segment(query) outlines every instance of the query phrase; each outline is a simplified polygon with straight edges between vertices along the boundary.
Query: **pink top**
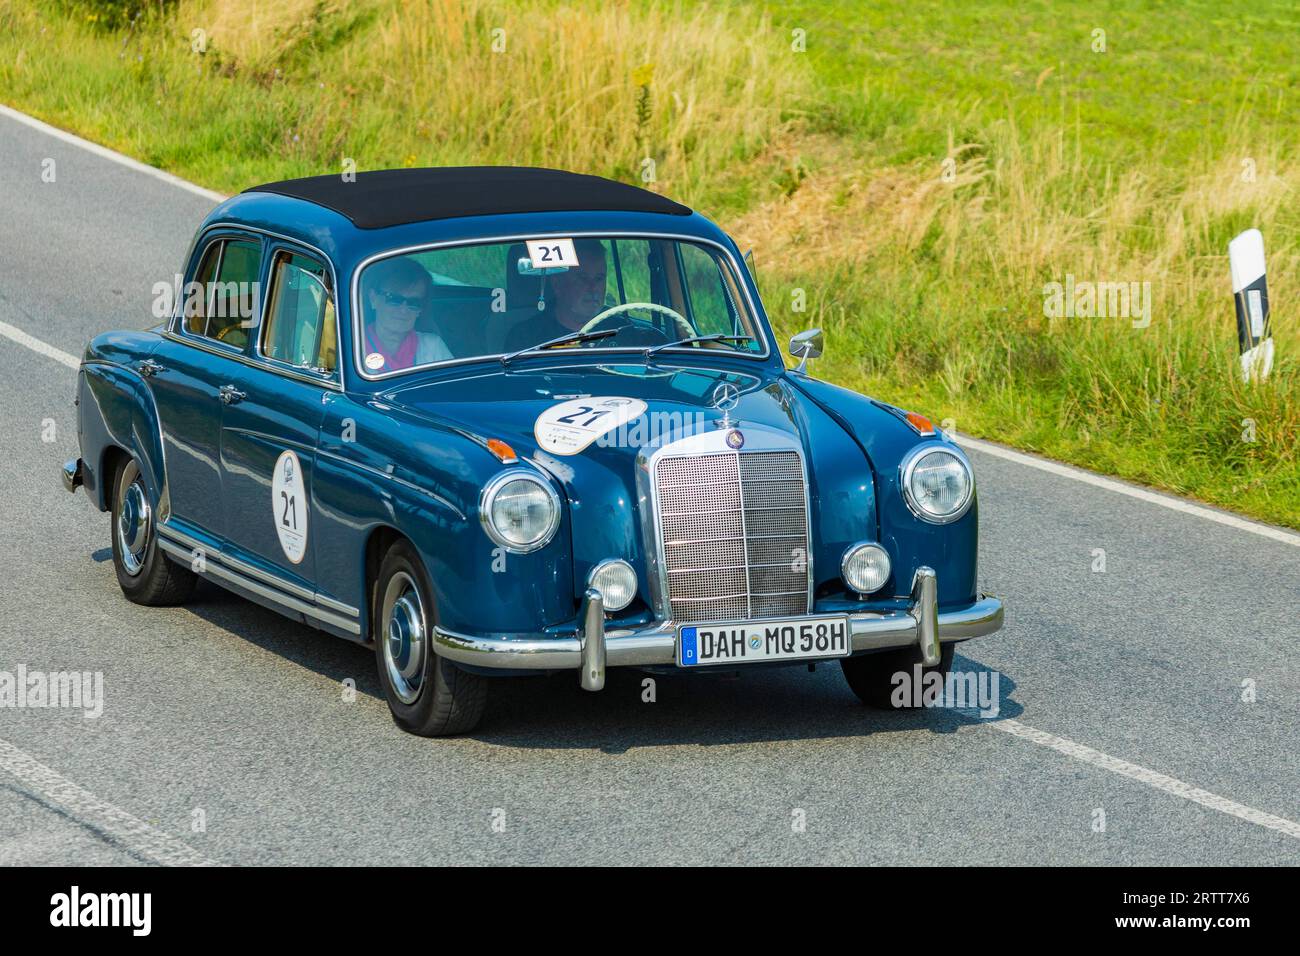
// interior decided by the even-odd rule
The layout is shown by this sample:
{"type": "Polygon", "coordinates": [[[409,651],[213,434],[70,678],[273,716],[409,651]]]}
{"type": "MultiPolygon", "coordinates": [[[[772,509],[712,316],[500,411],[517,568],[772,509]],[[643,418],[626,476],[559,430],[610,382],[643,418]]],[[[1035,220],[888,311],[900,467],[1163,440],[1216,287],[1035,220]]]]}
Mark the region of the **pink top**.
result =
{"type": "Polygon", "coordinates": [[[366,342],[368,350],[368,354],[377,353],[384,358],[384,369],[397,369],[408,368],[414,365],[418,341],[417,333],[413,330],[406,335],[394,353],[390,353],[383,348],[374,334],[372,329],[366,328],[366,342]]]}

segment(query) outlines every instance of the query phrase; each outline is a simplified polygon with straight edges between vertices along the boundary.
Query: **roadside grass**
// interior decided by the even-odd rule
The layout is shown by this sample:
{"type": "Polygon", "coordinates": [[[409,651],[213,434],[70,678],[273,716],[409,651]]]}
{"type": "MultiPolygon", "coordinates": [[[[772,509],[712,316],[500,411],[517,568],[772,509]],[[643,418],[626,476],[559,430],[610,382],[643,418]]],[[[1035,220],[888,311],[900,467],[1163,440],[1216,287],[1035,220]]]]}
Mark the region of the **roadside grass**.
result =
{"type": "Polygon", "coordinates": [[[1244,15],[1200,2],[1176,5],[1117,0],[1062,14],[1045,2],[948,5],[930,0],[791,4],[505,3],[500,0],[282,0],[189,0],[148,4],[0,0],[0,100],[218,190],[336,169],[471,163],[547,164],[638,182],[653,162],[653,188],[697,206],[754,249],[767,308],[782,335],[813,325],[826,329],[827,351],[814,373],[949,422],[957,429],[1300,528],[1300,340],[1294,316],[1300,276],[1299,129],[1293,118],[1300,16],[1286,3],[1258,2],[1244,15]],[[1251,225],[1265,232],[1278,361],[1268,382],[1245,385],[1239,379],[1226,242],[1251,225]],[[1051,317],[1045,308],[1045,286],[1072,280],[1149,287],[1149,316],[1051,317]],[[1107,52],[1094,52],[1095,29],[1106,29],[1107,52]],[[795,30],[804,30],[807,53],[794,53],[795,30]]]}

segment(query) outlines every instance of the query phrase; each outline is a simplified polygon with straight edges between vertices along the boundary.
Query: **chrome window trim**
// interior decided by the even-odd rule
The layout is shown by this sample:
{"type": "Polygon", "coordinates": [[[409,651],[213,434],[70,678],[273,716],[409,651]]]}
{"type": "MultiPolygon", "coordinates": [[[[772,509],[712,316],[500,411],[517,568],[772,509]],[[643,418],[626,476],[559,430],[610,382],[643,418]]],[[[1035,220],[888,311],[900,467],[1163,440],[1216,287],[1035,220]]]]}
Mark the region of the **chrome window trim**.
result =
{"type": "MultiPolygon", "coordinates": [[[[206,331],[210,323],[212,304],[205,289],[205,333],[193,333],[186,329],[182,320],[182,315],[186,299],[185,288],[194,278],[188,281],[183,281],[178,299],[166,328],[167,333],[173,333],[182,341],[195,344],[205,344],[214,346],[207,351],[215,351],[219,354],[243,355],[243,350],[208,336],[206,331]]],[[[235,238],[230,235],[217,235],[207,240],[204,244],[195,265],[195,275],[214,244],[222,243],[214,270],[214,282],[218,281],[221,267],[224,261],[225,244],[235,238]]],[[[245,241],[249,241],[251,237],[245,236],[245,241]]],[[[255,240],[261,245],[261,238],[255,240]]]]}
{"type": "Polygon", "coordinates": [[[343,389],[339,383],[325,378],[298,372],[293,367],[273,365],[269,362],[254,359],[241,351],[237,352],[211,348],[202,342],[167,331],[162,334],[164,338],[232,360],[244,365],[341,393],[343,389]]]}
{"type": "MultiPolygon", "coordinates": [[[[345,362],[340,360],[333,376],[327,377],[300,372],[294,367],[251,356],[244,351],[214,342],[219,348],[204,348],[207,340],[185,333],[179,324],[184,296],[180,295],[162,336],[166,338],[216,354],[232,358],[251,367],[263,369],[282,376],[313,384],[335,391],[346,391],[345,362]]],[[[188,278],[190,262],[194,260],[194,251],[202,243],[204,256],[211,242],[219,241],[221,237],[204,238],[217,231],[226,230],[237,233],[250,233],[271,238],[310,251],[328,267],[335,296],[335,322],[337,347],[342,351],[342,327],[338,299],[338,282],[333,260],[320,248],[302,240],[269,230],[237,222],[223,220],[207,225],[191,244],[184,266],[186,271],[182,279],[188,278]]],[[[258,314],[257,333],[259,338],[265,306],[265,296],[258,314]]],[[[202,254],[197,261],[202,262],[202,254]]]]}
{"type": "MultiPolygon", "coordinates": [[[[273,244],[269,250],[270,258],[268,265],[268,294],[264,296],[257,328],[257,335],[253,337],[253,356],[276,370],[295,373],[295,377],[304,377],[321,383],[335,381],[340,371],[336,368],[332,373],[324,374],[310,367],[295,365],[266,355],[262,348],[264,335],[268,328],[268,314],[270,306],[273,276],[277,255],[286,252],[290,255],[299,255],[303,258],[317,260],[325,268],[325,262],[314,255],[298,253],[285,248],[278,244],[273,244]]],[[[336,333],[336,354],[339,350],[337,342],[338,325],[337,306],[336,300],[334,304],[336,333]]]]}
{"type": "Polygon", "coordinates": [[[904,500],[910,512],[918,519],[933,525],[945,525],[957,521],[969,511],[976,497],[975,480],[973,469],[966,455],[957,446],[940,441],[926,441],[915,446],[903,459],[899,467],[900,483],[904,500]],[[943,451],[958,459],[965,469],[969,480],[967,494],[960,508],[948,516],[937,517],[925,511],[916,501],[913,495],[910,483],[915,466],[921,458],[935,451],[943,451]]]}
{"type": "MultiPolygon", "coordinates": [[[[814,606],[815,577],[814,558],[814,530],[811,520],[811,488],[806,456],[800,442],[789,434],[763,426],[732,421],[731,427],[741,430],[746,438],[744,450],[731,449],[726,443],[727,429],[721,428],[684,437],[655,446],[646,446],[637,454],[635,472],[645,557],[655,619],[673,626],[665,555],[663,551],[662,520],[658,503],[657,464],[663,457],[689,457],[728,453],[736,456],[761,451],[793,451],[799,456],[804,478],[804,509],[807,547],[807,613],[812,613],[814,606]]],[[[752,611],[752,594],[747,596],[752,611]]],[[[746,565],[747,583],[749,561],[746,565]]]]}
{"type": "Polygon", "coordinates": [[[485,484],[479,499],[479,515],[480,523],[491,541],[510,552],[518,554],[529,554],[543,548],[553,540],[560,526],[562,501],[547,477],[527,468],[511,467],[498,473],[485,484]],[[506,483],[517,479],[531,480],[545,491],[553,505],[553,518],[545,534],[531,545],[523,546],[505,540],[499,536],[490,519],[490,508],[495,496],[506,483]]]}
{"type": "MultiPolygon", "coordinates": [[[[368,266],[382,259],[450,247],[509,243],[534,239],[563,238],[660,239],[690,242],[713,247],[722,253],[733,272],[733,279],[744,291],[746,303],[763,339],[764,349],[762,353],[729,352],[721,354],[762,362],[772,356],[775,343],[770,324],[762,319],[760,311],[735,257],[726,246],[714,240],[679,233],[634,231],[585,230],[573,232],[552,231],[465,239],[445,240],[408,246],[373,254],[360,262],[352,272],[350,289],[353,371],[368,382],[380,381],[418,371],[437,369],[498,358],[509,353],[504,352],[447,360],[373,375],[365,369],[361,349],[359,277],[368,266]]],[[[645,348],[583,348],[583,354],[638,353],[645,348]]],[[[701,350],[686,347],[665,350],[674,353],[695,353],[701,350]]]]}

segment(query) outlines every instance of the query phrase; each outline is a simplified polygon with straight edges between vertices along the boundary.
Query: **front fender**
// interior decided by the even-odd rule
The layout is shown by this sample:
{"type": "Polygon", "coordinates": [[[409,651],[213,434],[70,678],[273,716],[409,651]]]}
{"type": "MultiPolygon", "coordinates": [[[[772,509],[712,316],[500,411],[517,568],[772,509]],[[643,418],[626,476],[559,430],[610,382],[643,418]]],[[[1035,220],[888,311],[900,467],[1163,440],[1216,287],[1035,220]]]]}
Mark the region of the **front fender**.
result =
{"type": "Polygon", "coordinates": [[[893,563],[894,597],[907,598],[916,569],[926,565],[937,571],[939,606],[964,606],[976,599],[978,548],[978,497],[964,516],[951,524],[936,525],[920,520],[909,510],[902,493],[900,467],[908,453],[919,444],[945,444],[961,453],[958,447],[940,434],[921,437],[897,415],[856,392],[797,374],[788,374],[788,380],[826,412],[856,441],[873,467],[879,523],[879,542],[890,553],[893,563]]]}
{"type": "Polygon", "coordinates": [[[439,626],[468,634],[534,632],[573,620],[577,607],[573,595],[569,516],[562,502],[562,522],[550,544],[527,555],[500,550],[479,525],[479,495],[490,478],[507,467],[529,469],[551,481],[546,473],[527,464],[504,465],[474,438],[428,418],[376,400],[358,401],[340,397],[330,401],[322,428],[315,472],[315,504],[319,530],[315,550],[320,581],[341,582],[339,599],[362,609],[363,636],[368,629],[370,596],[366,592],[365,547],[373,534],[390,527],[409,539],[419,553],[431,578],[439,626]]]}

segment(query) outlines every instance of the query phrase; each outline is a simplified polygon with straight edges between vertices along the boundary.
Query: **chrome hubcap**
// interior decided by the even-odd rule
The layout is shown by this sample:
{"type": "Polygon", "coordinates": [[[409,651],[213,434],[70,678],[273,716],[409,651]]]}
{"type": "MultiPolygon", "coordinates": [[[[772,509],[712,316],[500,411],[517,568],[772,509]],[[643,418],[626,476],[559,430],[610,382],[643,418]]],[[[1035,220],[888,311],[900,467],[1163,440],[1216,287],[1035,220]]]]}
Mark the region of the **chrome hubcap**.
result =
{"type": "Polygon", "coordinates": [[[124,471],[118,490],[118,518],[116,532],[122,565],[127,574],[134,577],[139,574],[145,564],[152,526],[152,512],[137,465],[133,461],[124,471]]]}
{"type": "Polygon", "coordinates": [[[419,592],[414,582],[406,572],[398,571],[389,580],[381,603],[382,650],[385,667],[390,683],[399,699],[406,704],[413,703],[418,697],[424,680],[426,659],[428,654],[425,616],[419,592]]]}

